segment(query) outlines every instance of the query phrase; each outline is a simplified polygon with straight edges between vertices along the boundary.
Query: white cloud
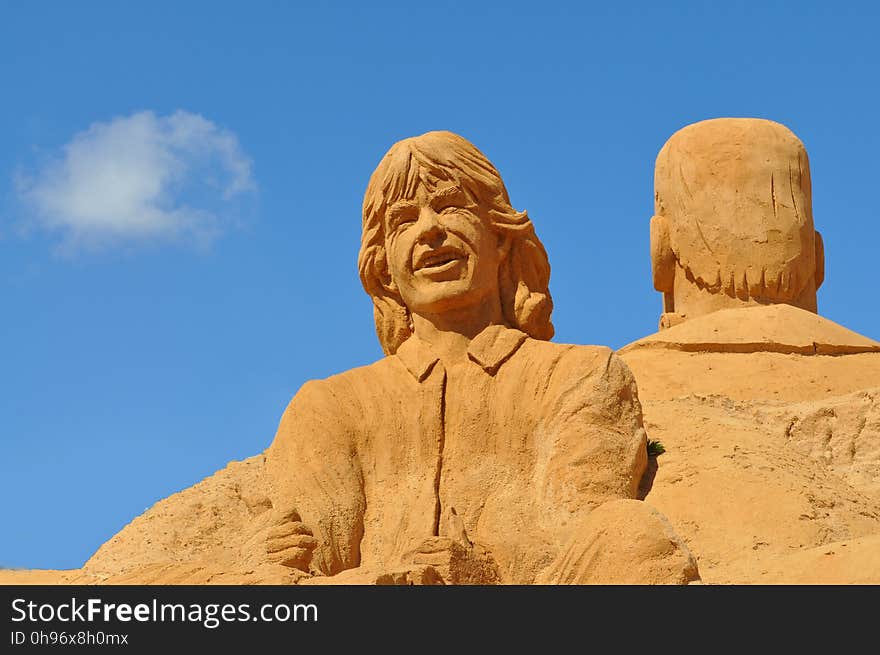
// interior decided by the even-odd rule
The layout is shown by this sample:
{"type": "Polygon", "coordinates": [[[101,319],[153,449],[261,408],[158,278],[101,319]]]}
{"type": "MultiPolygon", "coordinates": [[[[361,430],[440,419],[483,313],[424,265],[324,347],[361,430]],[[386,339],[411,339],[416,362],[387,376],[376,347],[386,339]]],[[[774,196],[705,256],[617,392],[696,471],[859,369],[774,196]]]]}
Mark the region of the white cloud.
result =
{"type": "Polygon", "coordinates": [[[33,176],[19,175],[17,181],[19,195],[33,211],[28,222],[61,234],[64,247],[98,247],[125,241],[177,238],[191,240],[203,245],[218,235],[235,212],[235,199],[246,192],[255,190],[250,159],[242,152],[235,134],[198,115],[182,111],[164,117],[145,111],[93,125],[76,135],[33,176]]]}

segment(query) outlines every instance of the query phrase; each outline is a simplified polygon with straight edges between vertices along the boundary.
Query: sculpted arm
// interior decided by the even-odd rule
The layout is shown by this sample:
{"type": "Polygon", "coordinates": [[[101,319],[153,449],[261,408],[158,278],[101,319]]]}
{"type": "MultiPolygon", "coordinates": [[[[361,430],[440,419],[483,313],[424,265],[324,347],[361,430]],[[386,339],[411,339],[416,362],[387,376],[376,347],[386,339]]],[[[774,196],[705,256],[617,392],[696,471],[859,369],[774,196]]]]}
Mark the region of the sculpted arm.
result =
{"type": "Polygon", "coordinates": [[[540,429],[546,466],[538,467],[541,474],[542,500],[550,512],[568,515],[584,513],[608,500],[636,497],[639,482],[647,464],[646,439],[635,380],[625,363],[607,347],[575,347],[560,360],[551,377],[545,404],[545,419],[540,429]]]}
{"type": "Polygon", "coordinates": [[[266,453],[266,464],[272,488],[272,501],[277,520],[267,544],[270,560],[306,570],[311,559],[312,570],[331,575],[359,564],[365,502],[362,475],[355,445],[357,424],[353,399],[335,389],[331,379],[306,383],[289,404],[282,417],[275,439],[266,453]]]}
{"type": "Polygon", "coordinates": [[[544,515],[549,519],[544,529],[559,525],[556,540],[558,550],[554,560],[538,575],[537,583],[552,584],[621,583],[633,584],[658,583],[683,584],[698,577],[696,563],[665,517],[645,503],[636,499],[639,483],[647,463],[646,439],[635,380],[626,364],[607,348],[594,348],[591,357],[584,357],[589,351],[575,352],[556,369],[555,398],[547,424],[550,452],[544,484],[544,515]],[[580,373],[572,369],[572,363],[582,368],[580,373]]]}

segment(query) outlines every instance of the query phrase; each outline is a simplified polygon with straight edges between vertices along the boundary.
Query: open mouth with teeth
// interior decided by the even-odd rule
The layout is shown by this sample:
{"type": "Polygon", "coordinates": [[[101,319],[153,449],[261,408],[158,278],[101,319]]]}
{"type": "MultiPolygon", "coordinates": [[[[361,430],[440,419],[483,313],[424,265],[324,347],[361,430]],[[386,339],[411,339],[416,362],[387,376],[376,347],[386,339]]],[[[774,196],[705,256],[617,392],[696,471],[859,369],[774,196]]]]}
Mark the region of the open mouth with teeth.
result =
{"type": "Polygon", "coordinates": [[[418,257],[414,268],[416,272],[439,273],[451,270],[465,259],[465,255],[456,249],[448,248],[442,248],[437,250],[424,253],[418,257]]]}

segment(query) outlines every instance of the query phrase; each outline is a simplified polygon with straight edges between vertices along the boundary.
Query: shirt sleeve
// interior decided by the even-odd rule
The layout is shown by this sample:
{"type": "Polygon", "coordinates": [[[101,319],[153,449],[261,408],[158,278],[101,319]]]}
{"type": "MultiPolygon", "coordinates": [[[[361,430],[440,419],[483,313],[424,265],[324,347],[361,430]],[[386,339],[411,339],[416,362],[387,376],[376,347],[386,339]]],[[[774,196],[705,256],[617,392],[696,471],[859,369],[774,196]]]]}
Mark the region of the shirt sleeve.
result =
{"type": "Polygon", "coordinates": [[[339,400],[347,395],[333,388],[341,383],[331,379],[306,382],[291,401],[283,414],[276,436],[266,453],[266,464],[272,488],[273,508],[286,511],[295,508],[319,542],[311,562],[327,576],[359,565],[365,503],[363,477],[356,448],[357,422],[350,396],[347,403],[339,400]]]}
{"type": "Polygon", "coordinates": [[[607,500],[636,497],[640,480],[647,464],[646,438],[635,380],[627,365],[610,349],[603,347],[573,346],[560,360],[550,376],[544,405],[545,413],[541,428],[545,465],[541,467],[542,500],[550,515],[583,515],[607,500]]]}

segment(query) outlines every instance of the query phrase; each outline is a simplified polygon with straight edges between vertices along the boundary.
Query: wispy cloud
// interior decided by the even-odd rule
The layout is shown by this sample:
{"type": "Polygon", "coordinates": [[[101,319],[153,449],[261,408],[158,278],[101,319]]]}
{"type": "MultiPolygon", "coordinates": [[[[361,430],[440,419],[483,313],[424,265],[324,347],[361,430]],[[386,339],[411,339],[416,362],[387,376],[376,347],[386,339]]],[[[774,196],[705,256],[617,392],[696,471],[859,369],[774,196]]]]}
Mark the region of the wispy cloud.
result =
{"type": "Polygon", "coordinates": [[[19,195],[30,209],[28,224],[60,234],[64,248],[97,248],[124,242],[163,239],[184,239],[203,245],[211,242],[235,216],[235,200],[255,188],[251,161],[242,151],[235,134],[198,115],[182,111],[160,117],[148,110],[105,122],[92,124],[86,131],[78,133],[34,174],[19,173],[15,182],[19,195]]]}

